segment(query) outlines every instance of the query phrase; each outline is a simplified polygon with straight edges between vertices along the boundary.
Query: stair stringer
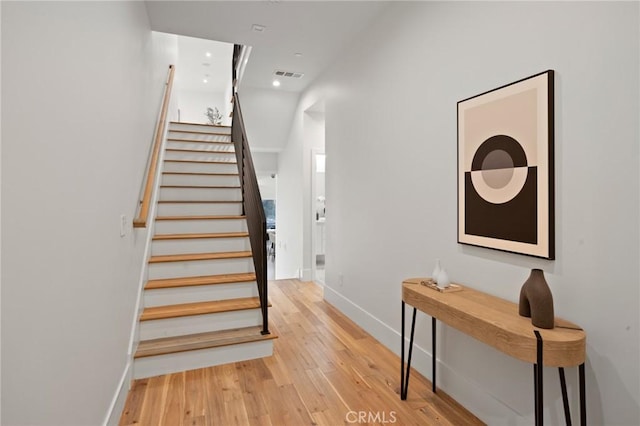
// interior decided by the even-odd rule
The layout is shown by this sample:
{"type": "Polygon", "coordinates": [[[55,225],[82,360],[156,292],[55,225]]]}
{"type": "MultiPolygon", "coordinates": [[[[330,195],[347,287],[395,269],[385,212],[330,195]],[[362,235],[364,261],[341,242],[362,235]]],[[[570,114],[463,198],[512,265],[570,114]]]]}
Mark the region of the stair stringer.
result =
{"type": "MultiPolygon", "coordinates": [[[[143,300],[144,286],[148,279],[149,266],[149,260],[151,256],[151,247],[152,241],[155,231],[155,220],[160,194],[160,186],[162,181],[164,166],[164,162],[170,123],[167,123],[164,129],[155,178],[153,185],[152,198],[150,206],[149,217],[152,219],[147,222],[147,227],[142,229],[146,230],[145,241],[145,247],[141,265],[134,314],[132,319],[132,323],[129,343],[127,355],[127,361],[132,378],[133,376],[133,363],[135,350],[139,341],[140,329],[139,319],[144,308],[143,300]]],[[[130,377],[129,382],[132,382],[130,377]]]]}

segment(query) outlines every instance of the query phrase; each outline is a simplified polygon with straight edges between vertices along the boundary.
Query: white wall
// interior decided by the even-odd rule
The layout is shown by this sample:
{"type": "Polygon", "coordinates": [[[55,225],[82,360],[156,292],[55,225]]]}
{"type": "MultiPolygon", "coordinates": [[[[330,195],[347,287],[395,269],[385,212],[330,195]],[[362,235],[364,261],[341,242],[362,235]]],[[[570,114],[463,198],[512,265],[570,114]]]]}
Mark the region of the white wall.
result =
{"type": "MultiPolygon", "coordinates": [[[[533,267],[543,267],[554,295],[556,314],[582,325],[587,333],[587,401],[589,424],[628,425],[639,423],[639,190],[639,3],[410,2],[394,4],[301,97],[286,150],[280,155],[278,233],[287,235],[289,246],[303,246],[299,231],[302,209],[293,199],[309,188],[299,186],[302,175],[304,110],[320,100],[325,100],[327,171],[327,240],[325,297],[398,353],[401,283],[404,277],[428,275],[438,257],[456,281],[516,302],[520,287],[533,267]],[[556,70],[556,262],[456,244],[456,101],[550,68],[556,70]],[[287,186],[287,204],[280,188],[287,186]],[[286,211],[290,216],[280,223],[286,211]]],[[[488,424],[533,424],[532,366],[510,358],[445,326],[439,332],[439,385],[488,424]]],[[[545,369],[545,422],[562,424],[562,407],[556,370],[545,369]]],[[[426,376],[430,376],[430,318],[419,315],[414,363],[426,376]]],[[[577,373],[573,369],[567,370],[574,421],[577,414],[577,373]]],[[[299,260],[290,253],[276,260],[288,266],[299,260]]]]}
{"type": "Polygon", "coordinates": [[[252,149],[269,149],[276,152],[285,147],[290,128],[290,125],[299,95],[298,93],[275,90],[268,90],[242,86],[238,92],[246,129],[248,141],[252,149]]]}
{"type": "Polygon", "coordinates": [[[324,113],[317,111],[318,104],[311,105],[303,101],[298,106],[294,116],[287,147],[278,157],[278,180],[277,184],[278,200],[276,211],[278,235],[278,249],[282,249],[276,259],[276,279],[280,279],[296,277],[305,280],[311,280],[312,256],[311,237],[312,233],[314,205],[311,190],[311,168],[312,150],[323,150],[325,133],[324,113]]]}
{"type": "Polygon", "coordinates": [[[278,154],[270,152],[257,152],[252,150],[251,154],[255,169],[258,176],[267,176],[278,172],[278,154]]]}
{"type": "Polygon", "coordinates": [[[175,91],[180,112],[180,120],[184,122],[205,124],[209,124],[209,121],[205,114],[208,107],[217,108],[222,116],[222,125],[231,125],[231,119],[228,115],[228,106],[230,98],[226,98],[224,92],[210,92],[179,89],[175,91]]]}
{"type": "Polygon", "coordinates": [[[269,175],[264,176],[258,176],[258,183],[261,196],[262,200],[276,200],[277,190],[276,184],[277,178],[273,178],[269,175]]]}
{"type": "MultiPolygon", "coordinates": [[[[151,78],[154,83],[153,85],[146,85],[144,99],[153,99],[163,95],[166,85],[162,85],[160,93],[155,82],[160,81],[167,82],[169,69],[167,63],[174,65],[174,79],[167,116],[168,121],[178,121],[178,98],[175,78],[176,78],[175,62],[177,61],[178,53],[178,35],[152,31],[151,40],[152,53],[151,78]]],[[[161,111],[159,107],[156,111],[149,111],[149,113],[155,113],[158,119],[161,111]]],[[[151,150],[151,143],[149,147],[151,150]]]]}
{"type": "Polygon", "coordinates": [[[296,113],[287,148],[278,155],[277,201],[276,205],[277,255],[275,259],[275,279],[298,278],[301,272],[303,260],[303,201],[304,196],[303,187],[303,130],[301,120],[296,113]]]}
{"type": "Polygon", "coordinates": [[[2,239],[2,425],[93,425],[102,424],[127,369],[127,351],[146,233],[128,228],[125,238],[119,236],[119,215],[126,214],[129,224],[133,218],[173,46],[165,39],[152,36],[143,2],[2,2],[2,239]]]}

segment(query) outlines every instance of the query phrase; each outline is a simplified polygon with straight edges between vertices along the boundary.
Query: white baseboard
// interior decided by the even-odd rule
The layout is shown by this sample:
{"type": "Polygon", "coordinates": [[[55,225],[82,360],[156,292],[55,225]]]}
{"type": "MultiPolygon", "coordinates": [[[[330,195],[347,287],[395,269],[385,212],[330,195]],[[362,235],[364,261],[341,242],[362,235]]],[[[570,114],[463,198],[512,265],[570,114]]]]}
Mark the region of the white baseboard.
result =
{"type": "Polygon", "coordinates": [[[124,408],[132,377],[131,363],[129,361],[125,367],[124,371],[120,380],[114,396],[108,410],[103,423],[103,426],[117,426],[120,420],[121,414],[124,408]]]}
{"type": "MultiPolygon", "coordinates": [[[[489,393],[483,386],[455,372],[440,360],[437,360],[437,386],[453,398],[459,403],[487,424],[531,424],[531,418],[519,414],[489,393]]],[[[400,349],[401,333],[332,288],[324,285],[324,299],[348,317],[397,355],[400,356],[400,349]]],[[[432,381],[432,356],[431,352],[414,343],[412,358],[412,366],[424,376],[432,381]]],[[[409,330],[407,326],[405,340],[407,350],[409,330]]],[[[409,308],[407,308],[407,316],[409,319],[409,308]]]]}

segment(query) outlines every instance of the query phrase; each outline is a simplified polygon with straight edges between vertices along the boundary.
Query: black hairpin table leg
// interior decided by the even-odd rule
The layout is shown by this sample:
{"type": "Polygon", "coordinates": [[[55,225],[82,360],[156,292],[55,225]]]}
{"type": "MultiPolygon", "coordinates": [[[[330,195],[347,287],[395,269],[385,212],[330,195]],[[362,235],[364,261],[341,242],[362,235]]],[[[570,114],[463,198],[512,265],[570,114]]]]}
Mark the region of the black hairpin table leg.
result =
{"type": "Polygon", "coordinates": [[[534,330],[534,334],[536,335],[537,345],[536,344],[537,352],[536,366],[535,364],[534,369],[535,376],[534,380],[535,398],[535,422],[536,426],[543,426],[543,352],[543,340],[538,330],[534,330]]]}
{"type": "Polygon", "coordinates": [[[400,399],[405,400],[404,393],[404,306],[405,304],[403,300],[402,305],[402,324],[400,327],[400,399]]]}
{"type": "Polygon", "coordinates": [[[534,424],[537,426],[539,425],[538,412],[538,399],[539,395],[538,386],[538,373],[537,375],[538,367],[538,363],[534,364],[533,363],[534,381],[534,420],[535,418],[534,424]]]}
{"type": "Polygon", "coordinates": [[[564,411],[565,417],[565,421],[567,426],[571,426],[572,424],[568,398],[567,391],[565,372],[563,367],[558,367],[562,394],[564,411]]]}
{"type": "Polygon", "coordinates": [[[581,426],[586,426],[587,422],[586,407],[586,400],[585,369],[585,363],[579,365],[579,377],[580,399],[580,416],[581,426]]]}
{"type": "Polygon", "coordinates": [[[401,356],[402,360],[401,365],[401,386],[400,391],[402,400],[406,400],[408,392],[409,377],[410,373],[413,344],[415,327],[416,315],[417,309],[413,308],[412,322],[410,336],[409,349],[406,370],[405,374],[404,361],[405,329],[405,303],[403,300],[402,305],[402,316],[401,337],[402,341],[401,352],[401,356]]]}
{"type": "Polygon", "coordinates": [[[405,369],[404,362],[405,364],[405,358],[404,354],[405,350],[405,303],[406,302],[402,301],[401,308],[401,366],[400,364],[401,370],[401,375],[400,392],[401,400],[405,400],[404,389],[404,383],[405,379],[404,375],[405,369]]]}
{"type": "Polygon", "coordinates": [[[436,394],[436,318],[432,316],[432,392],[436,394]]]}

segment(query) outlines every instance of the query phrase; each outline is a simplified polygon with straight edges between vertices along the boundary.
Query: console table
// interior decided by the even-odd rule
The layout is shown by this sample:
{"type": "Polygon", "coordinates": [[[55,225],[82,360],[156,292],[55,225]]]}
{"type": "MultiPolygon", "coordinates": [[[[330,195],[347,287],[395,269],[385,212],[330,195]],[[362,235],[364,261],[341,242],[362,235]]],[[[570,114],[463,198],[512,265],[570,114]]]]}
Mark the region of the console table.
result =
{"type": "Polygon", "coordinates": [[[581,425],[586,425],[585,374],[584,364],[586,355],[585,350],[586,334],[579,326],[556,317],[554,329],[541,329],[533,326],[530,319],[519,316],[517,304],[462,286],[460,291],[443,293],[420,284],[425,278],[412,278],[404,281],[402,285],[402,298],[401,399],[405,400],[407,396],[415,327],[416,311],[419,310],[432,317],[432,391],[436,393],[436,319],[456,329],[517,359],[533,364],[534,376],[534,395],[535,421],[536,425],[543,425],[543,366],[558,367],[563,400],[565,418],[567,425],[571,425],[571,418],[568,400],[564,368],[579,366],[580,415],[581,425]],[[405,372],[405,307],[406,303],[413,307],[413,313],[407,362],[405,372]]]}

